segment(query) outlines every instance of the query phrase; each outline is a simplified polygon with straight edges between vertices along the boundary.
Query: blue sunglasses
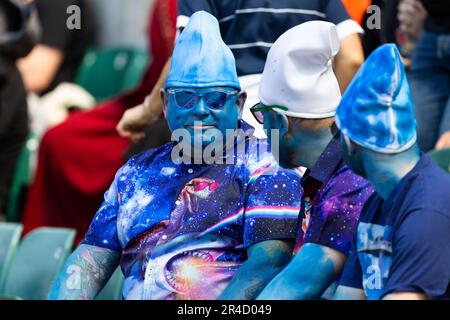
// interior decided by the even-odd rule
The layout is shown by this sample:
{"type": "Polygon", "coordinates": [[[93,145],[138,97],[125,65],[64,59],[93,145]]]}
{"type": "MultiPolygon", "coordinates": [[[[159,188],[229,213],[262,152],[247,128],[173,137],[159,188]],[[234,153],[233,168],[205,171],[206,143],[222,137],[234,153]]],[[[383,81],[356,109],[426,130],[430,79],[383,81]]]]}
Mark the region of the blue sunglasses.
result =
{"type": "Polygon", "coordinates": [[[216,89],[203,93],[199,93],[193,90],[185,89],[168,89],[166,91],[168,95],[173,95],[176,103],[180,108],[185,109],[189,109],[196,105],[202,96],[203,97],[208,108],[215,110],[219,110],[223,109],[227,102],[230,97],[238,94],[239,92],[236,90],[222,90],[216,89]]]}

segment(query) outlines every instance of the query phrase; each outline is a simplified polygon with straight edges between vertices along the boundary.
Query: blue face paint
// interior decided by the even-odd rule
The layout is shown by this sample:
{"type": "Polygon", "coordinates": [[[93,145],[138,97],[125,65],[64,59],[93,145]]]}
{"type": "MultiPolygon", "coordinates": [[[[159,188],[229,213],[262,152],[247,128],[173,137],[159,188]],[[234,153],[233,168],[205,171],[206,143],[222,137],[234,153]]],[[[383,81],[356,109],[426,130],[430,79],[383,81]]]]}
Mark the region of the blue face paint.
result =
{"type": "Polygon", "coordinates": [[[282,167],[291,168],[303,166],[311,169],[315,164],[322,153],[333,138],[333,134],[331,128],[326,128],[312,131],[304,128],[292,122],[288,122],[287,117],[272,110],[263,110],[264,118],[264,128],[267,132],[270,144],[279,143],[279,155],[277,160],[282,167]],[[273,140],[272,129],[279,130],[278,141],[273,140]]]}
{"type": "Polygon", "coordinates": [[[364,167],[362,162],[361,155],[351,144],[351,141],[342,133],[340,137],[341,143],[342,155],[345,162],[350,169],[355,173],[362,177],[367,178],[364,167]]]}
{"type": "Polygon", "coordinates": [[[239,95],[236,89],[227,87],[195,88],[190,88],[176,88],[177,90],[181,89],[185,89],[199,96],[198,99],[194,99],[195,103],[190,104],[186,99],[184,107],[180,105],[180,99],[177,101],[175,94],[168,94],[168,105],[166,115],[169,127],[172,132],[178,129],[183,129],[189,132],[191,139],[191,145],[194,146],[200,142],[202,149],[215,141],[215,137],[219,134],[225,139],[226,135],[226,130],[236,130],[238,127],[238,122],[240,115],[238,104],[239,95]],[[208,100],[208,93],[213,93],[216,92],[227,92],[228,94],[222,108],[218,108],[217,100],[208,100]]]}

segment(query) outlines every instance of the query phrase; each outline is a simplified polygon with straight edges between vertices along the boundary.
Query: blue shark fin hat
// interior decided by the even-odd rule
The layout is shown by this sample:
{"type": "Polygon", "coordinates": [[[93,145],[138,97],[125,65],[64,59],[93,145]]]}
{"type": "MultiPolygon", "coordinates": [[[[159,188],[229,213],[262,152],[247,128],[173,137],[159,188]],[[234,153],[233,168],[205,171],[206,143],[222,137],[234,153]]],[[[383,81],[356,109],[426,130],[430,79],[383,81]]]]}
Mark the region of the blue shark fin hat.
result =
{"type": "Polygon", "coordinates": [[[176,43],[172,58],[172,63],[165,88],[182,87],[192,87],[199,88],[221,86],[226,86],[235,88],[241,91],[241,88],[237,74],[235,60],[231,51],[223,41],[221,35],[218,21],[215,17],[204,11],[198,11],[191,16],[187,25],[179,37],[176,43]]]}
{"type": "Polygon", "coordinates": [[[407,80],[404,67],[397,47],[393,44],[385,44],[373,52],[355,76],[343,97],[336,113],[336,124],[340,130],[354,142],[366,148],[377,152],[389,154],[399,153],[408,149],[413,146],[417,139],[416,126],[410,90],[407,80]]]}

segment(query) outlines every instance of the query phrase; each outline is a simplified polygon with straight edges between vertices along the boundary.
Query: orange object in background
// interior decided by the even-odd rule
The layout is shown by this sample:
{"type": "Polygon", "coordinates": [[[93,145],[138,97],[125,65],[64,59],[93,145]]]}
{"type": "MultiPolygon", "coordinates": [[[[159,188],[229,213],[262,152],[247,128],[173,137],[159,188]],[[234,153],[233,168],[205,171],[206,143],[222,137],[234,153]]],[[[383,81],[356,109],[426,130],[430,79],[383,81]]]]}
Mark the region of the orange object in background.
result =
{"type": "Polygon", "coordinates": [[[366,13],[367,9],[371,4],[371,0],[342,0],[342,1],[346,8],[350,16],[361,25],[362,25],[365,13],[366,13]]]}

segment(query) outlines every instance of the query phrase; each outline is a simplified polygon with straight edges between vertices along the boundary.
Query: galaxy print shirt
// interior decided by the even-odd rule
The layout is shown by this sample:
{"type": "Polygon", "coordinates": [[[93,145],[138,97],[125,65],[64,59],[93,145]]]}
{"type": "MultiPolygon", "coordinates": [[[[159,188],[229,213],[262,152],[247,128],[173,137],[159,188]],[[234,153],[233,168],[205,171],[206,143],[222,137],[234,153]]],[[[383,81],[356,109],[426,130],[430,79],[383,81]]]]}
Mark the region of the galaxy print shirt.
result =
{"type": "Polygon", "coordinates": [[[247,152],[251,146],[267,151],[267,142],[240,135],[235,143],[247,145],[241,156],[233,156],[235,164],[197,165],[176,164],[170,159],[175,143],[170,143],[160,148],[147,151],[133,158],[118,171],[110,189],[106,192],[104,201],[92,222],[83,243],[121,252],[121,267],[125,277],[123,299],[216,299],[224,290],[238,269],[246,259],[246,248],[258,242],[275,239],[295,239],[302,194],[299,172],[279,168],[270,152],[247,152]]]}
{"type": "Polygon", "coordinates": [[[314,243],[326,246],[348,255],[351,250],[351,245],[361,211],[365,203],[374,191],[370,182],[354,173],[345,165],[341,155],[340,135],[338,133],[329,144],[312,170],[306,172],[302,179],[301,183],[304,190],[302,207],[295,250],[296,254],[305,243],[314,243]]]}

